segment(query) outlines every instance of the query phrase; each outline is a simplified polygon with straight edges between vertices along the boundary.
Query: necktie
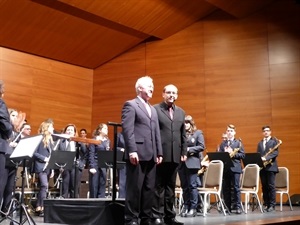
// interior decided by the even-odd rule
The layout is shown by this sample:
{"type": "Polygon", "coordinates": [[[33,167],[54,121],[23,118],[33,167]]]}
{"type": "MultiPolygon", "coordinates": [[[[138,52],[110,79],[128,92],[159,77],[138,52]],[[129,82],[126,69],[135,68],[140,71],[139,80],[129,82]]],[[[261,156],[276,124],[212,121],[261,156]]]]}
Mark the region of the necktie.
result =
{"type": "Polygon", "coordinates": [[[169,114],[171,119],[173,120],[173,108],[171,107],[169,107],[169,114]]]}
{"type": "Polygon", "coordinates": [[[266,148],[267,138],[264,138],[263,145],[265,151],[266,148]]]}
{"type": "Polygon", "coordinates": [[[145,103],[145,107],[150,117],[151,117],[151,109],[148,103],[145,102],[144,105],[145,103]]]}

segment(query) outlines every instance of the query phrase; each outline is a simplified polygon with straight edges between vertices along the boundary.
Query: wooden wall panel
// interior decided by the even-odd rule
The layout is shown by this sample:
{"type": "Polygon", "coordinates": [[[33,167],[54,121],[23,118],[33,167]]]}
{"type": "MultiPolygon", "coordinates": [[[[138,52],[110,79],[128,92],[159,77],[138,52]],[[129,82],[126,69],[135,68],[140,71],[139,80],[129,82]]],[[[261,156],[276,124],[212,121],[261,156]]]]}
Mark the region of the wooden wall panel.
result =
{"type": "MultiPolygon", "coordinates": [[[[300,193],[299,171],[300,125],[300,112],[299,95],[300,91],[299,22],[299,7],[295,9],[293,2],[289,1],[281,5],[283,1],[278,1],[274,7],[242,20],[238,20],[222,12],[213,14],[204,21],[194,24],[188,28],[164,40],[150,42],[140,45],[140,49],[135,49],[126,53],[96,70],[95,75],[94,90],[103,88],[111,93],[98,98],[99,102],[93,101],[93,114],[103,114],[103,109],[108,110],[111,119],[119,120],[119,113],[115,113],[108,108],[119,109],[122,100],[134,97],[132,87],[138,77],[148,74],[154,78],[155,91],[151,104],[162,102],[161,89],[167,84],[172,83],[179,87],[179,97],[177,104],[194,117],[198,128],[203,130],[208,151],[214,151],[221,140],[221,134],[225,131],[227,123],[234,123],[237,128],[237,137],[241,137],[245,147],[246,152],[256,152],[257,143],[262,139],[261,127],[266,124],[272,125],[273,135],[283,140],[278,160],[280,166],[287,166],[291,172],[291,194],[300,193]],[[276,17],[285,18],[278,22],[276,17]],[[123,80],[126,73],[126,84],[123,80]],[[110,79],[106,76],[116,76],[110,79]]],[[[96,95],[102,95],[100,90],[96,95]]],[[[107,114],[102,116],[107,119],[107,114]]]]}
{"type": "MultiPolygon", "coordinates": [[[[145,74],[145,49],[144,44],[142,44],[125,55],[122,55],[94,71],[93,105],[92,122],[92,129],[95,129],[99,123],[107,123],[108,121],[121,122],[121,113],[122,107],[125,101],[136,97],[135,87],[135,83],[138,77],[145,74]]],[[[113,127],[109,127],[109,137],[113,139],[113,127]]]]}
{"type": "Polygon", "coordinates": [[[200,22],[191,26],[187,29],[174,35],[163,41],[153,42],[147,43],[146,64],[147,74],[150,74],[154,78],[155,86],[155,91],[154,96],[150,103],[155,104],[163,101],[162,92],[165,85],[174,84],[179,89],[178,99],[175,103],[181,107],[197,121],[199,129],[205,129],[205,114],[204,93],[205,89],[204,80],[204,66],[203,33],[203,24],[200,22]]]}
{"type": "Polygon", "coordinates": [[[39,126],[42,121],[48,118],[53,118],[55,125],[55,130],[62,130],[66,124],[73,123],[79,128],[86,127],[90,132],[91,128],[92,96],[93,71],[74,66],[37,57],[3,48],[0,48],[0,77],[5,83],[5,94],[4,98],[8,106],[26,113],[26,117],[32,128],[32,134],[36,134],[39,126]]]}

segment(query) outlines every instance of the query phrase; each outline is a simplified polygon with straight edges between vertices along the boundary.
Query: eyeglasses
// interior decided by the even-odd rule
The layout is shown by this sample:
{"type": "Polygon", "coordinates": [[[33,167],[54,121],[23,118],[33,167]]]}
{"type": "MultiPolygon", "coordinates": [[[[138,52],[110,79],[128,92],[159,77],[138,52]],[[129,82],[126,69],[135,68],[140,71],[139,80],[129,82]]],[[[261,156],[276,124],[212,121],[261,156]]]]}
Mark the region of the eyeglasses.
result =
{"type": "Polygon", "coordinates": [[[177,95],[176,94],[178,93],[174,91],[167,91],[164,93],[169,94],[177,95]]]}
{"type": "Polygon", "coordinates": [[[263,132],[270,132],[272,130],[263,130],[263,132]]]}

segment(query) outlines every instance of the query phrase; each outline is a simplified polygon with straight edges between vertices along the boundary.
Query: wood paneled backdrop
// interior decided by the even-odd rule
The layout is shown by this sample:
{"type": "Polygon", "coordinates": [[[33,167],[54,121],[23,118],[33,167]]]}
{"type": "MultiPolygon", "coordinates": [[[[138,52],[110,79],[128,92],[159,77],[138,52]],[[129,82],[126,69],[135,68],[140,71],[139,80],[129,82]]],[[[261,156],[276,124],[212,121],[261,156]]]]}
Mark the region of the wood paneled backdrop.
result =
{"type": "MultiPolygon", "coordinates": [[[[215,13],[203,21],[194,24],[188,28],[164,40],[144,43],[93,71],[5,49],[0,47],[0,77],[6,84],[5,100],[9,106],[25,112],[35,132],[41,121],[49,117],[54,119],[56,129],[61,129],[68,123],[75,123],[79,128],[86,127],[90,134],[98,123],[111,121],[120,122],[121,110],[123,102],[136,96],[134,86],[137,78],[146,74],[154,79],[155,90],[152,105],[162,101],[162,89],[166,84],[173,83],[179,88],[179,97],[177,104],[195,119],[198,128],[204,131],[207,151],[214,151],[221,140],[221,136],[229,122],[237,126],[237,136],[242,139],[246,152],[255,152],[257,144],[262,137],[261,127],[267,123],[272,127],[273,135],[283,141],[278,159],[280,165],[290,168],[290,194],[300,193],[300,73],[300,9],[294,5],[287,6],[279,2],[266,10],[241,20],[236,19],[222,12],[215,13]]],[[[110,137],[112,138],[112,127],[110,127],[110,137]]]]}

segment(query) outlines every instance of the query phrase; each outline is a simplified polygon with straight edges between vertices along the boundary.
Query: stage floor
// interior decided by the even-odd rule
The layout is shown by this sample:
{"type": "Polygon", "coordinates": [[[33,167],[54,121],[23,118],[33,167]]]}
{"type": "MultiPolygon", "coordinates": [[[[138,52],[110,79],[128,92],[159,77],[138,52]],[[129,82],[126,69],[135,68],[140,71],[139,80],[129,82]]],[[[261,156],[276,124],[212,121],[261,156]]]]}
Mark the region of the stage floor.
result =
{"type": "MultiPolygon", "coordinates": [[[[290,211],[290,209],[288,206],[284,206],[282,212],[279,211],[279,206],[277,206],[275,212],[266,213],[262,213],[257,210],[253,211],[248,211],[248,214],[243,214],[239,215],[233,214],[225,216],[219,213],[214,209],[205,217],[199,214],[197,217],[191,218],[184,218],[177,216],[177,220],[182,222],[186,225],[197,225],[201,224],[208,225],[213,225],[220,224],[218,225],[229,224],[234,224],[239,225],[243,224],[247,225],[262,224],[274,224],[278,223],[283,224],[300,224],[300,206],[293,206],[294,211],[290,211]]],[[[58,223],[44,223],[44,217],[39,217],[33,216],[34,221],[38,225],[58,225],[58,223]]],[[[1,225],[9,225],[11,221],[7,220],[1,221],[1,225]]],[[[95,225],[86,223],[88,224],[81,224],[84,225],[95,225]]],[[[27,222],[24,224],[28,224],[27,222]]]]}

